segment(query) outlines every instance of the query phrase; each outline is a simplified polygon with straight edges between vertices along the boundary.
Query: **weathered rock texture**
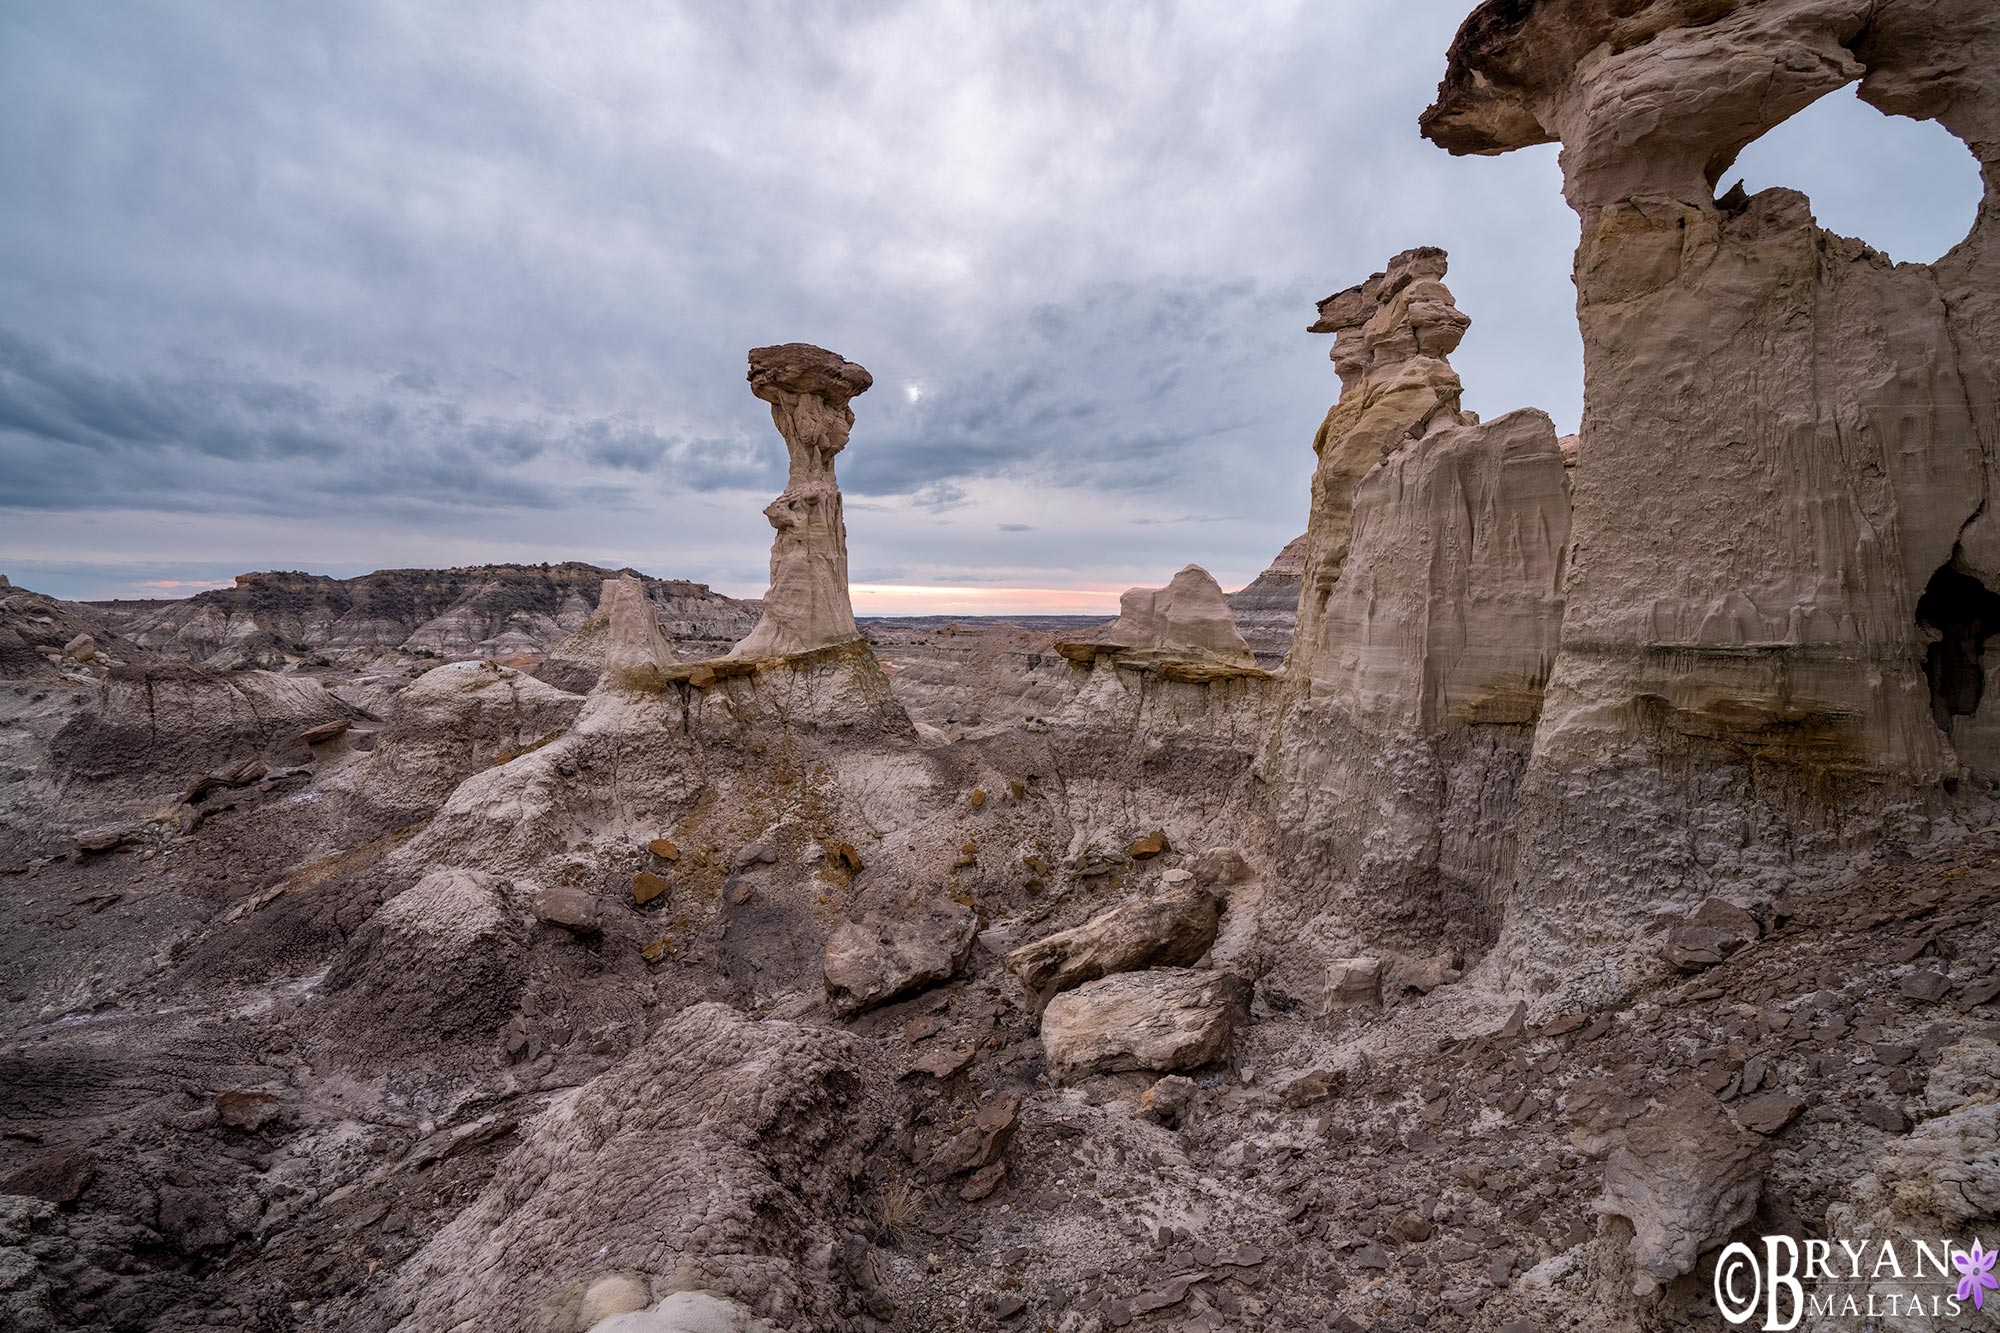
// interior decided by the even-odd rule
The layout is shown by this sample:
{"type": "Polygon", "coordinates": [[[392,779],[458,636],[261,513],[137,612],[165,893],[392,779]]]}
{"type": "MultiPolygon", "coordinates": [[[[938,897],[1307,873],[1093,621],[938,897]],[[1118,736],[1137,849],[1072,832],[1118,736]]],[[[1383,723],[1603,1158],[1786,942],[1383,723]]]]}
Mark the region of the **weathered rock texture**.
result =
{"type": "MultiPolygon", "coordinates": [[[[2000,358],[2000,249],[1994,235],[2000,172],[2000,15],[1979,0],[1663,0],[1632,6],[1585,0],[1483,4],[1462,27],[1424,133],[1454,153],[1489,153],[1560,140],[1566,195],[1583,223],[1575,267],[1587,383],[1563,637],[1526,780],[1519,878],[1529,919],[1560,925],[1564,940],[1611,944],[1630,916],[1666,898],[1699,899],[1717,878],[1778,873],[1837,828],[1850,839],[1909,826],[1960,764],[1991,775],[2000,763],[1981,715],[1997,708],[1983,678],[1993,587],[2000,586],[2000,528],[1993,517],[1996,358],[2000,358]],[[1814,100],[1859,79],[1861,98],[1887,112],[1939,120],[1981,158],[1988,191],[1972,235],[1934,266],[1895,264],[1863,244],[1820,231],[1803,196],[1788,190],[1715,192],[1740,149],[1814,100]]],[[[1552,942],[1522,940],[1508,952],[1521,960],[1552,942]]]]}
{"type": "Polygon", "coordinates": [[[1097,1073],[1139,1070],[1167,1072],[1198,1068],[1227,1056],[1246,990],[1242,978],[1228,972],[1165,967],[1108,976],[1058,995],[1042,1013],[1041,1033],[1050,1071],[1059,1078],[1070,1079],[1097,1073]]]}
{"type": "Polygon", "coordinates": [[[1296,622],[1309,539],[1309,534],[1302,534],[1287,544],[1266,568],[1251,583],[1225,597],[1239,631],[1260,662],[1274,664],[1281,660],[1291,643],[1296,622]]]}
{"type": "Polygon", "coordinates": [[[1338,335],[1332,356],[1342,379],[1341,398],[1321,427],[1297,633],[1288,656],[1282,711],[1270,765],[1277,801],[1279,878],[1287,891],[1273,907],[1290,929],[1336,957],[1478,949],[1497,929],[1496,898],[1511,848],[1514,793],[1559,637],[1570,527],[1568,488],[1553,425],[1540,411],[1519,411],[1485,424],[1457,407],[1461,383],[1446,358],[1469,324],[1444,285],[1445,253],[1425,247],[1398,255],[1383,273],[1321,302],[1314,330],[1338,335]]]}
{"type": "Polygon", "coordinates": [[[1035,1003],[1043,1003],[1054,994],[1113,973],[1151,966],[1189,965],[1198,961],[1215,942],[1220,918],[1220,903],[1206,890],[1189,886],[1166,889],[1152,896],[1135,899],[1090,919],[1083,925],[1045,937],[1011,951],[1003,962],[1035,1003]]]}
{"type": "Polygon", "coordinates": [[[736,657],[772,657],[838,645],[859,639],[848,592],[846,539],[840,494],[834,474],[834,458],[846,445],[855,418],[848,401],[872,386],[872,377],[861,367],[813,345],[794,343],[752,350],[748,380],[756,396],[770,403],[774,422],[785,441],[789,459],[788,487],[764,512],[776,531],[771,556],[771,581],[758,626],[730,651],[736,657]]]}
{"type": "Polygon", "coordinates": [[[868,1053],[842,1034],[751,1020],[721,1005],[697,1005],[664,1025],[624,1064],[559,1099],[505,1164],[501,1176],[404,1268],[391,1303],[403,1329],[557,1327],[543,1321],[573,1284],[582,1289],[611,1274],[632,1274],[656,1299],[681,1290],[708,1290],[784,1327],[843,1327],[844,1275],[834,1267],[842,1208],[881,1118],[862,1096],[868,1053]]]}
{"type": "Polygon", "coordinates": [[[1240,667],[1255,667],[1255,659],[1236,626],[1231,610],[1214,578],[1199,565],[1187,565],[1163,588],[1132,588],[1121,595],[1119,619],[1098,637],[1097,642],[1138,655],[1240,667]]]}
{"type": "Polygon", "coordinates": [[[972,911],[950,900],[932,900],[897,912],[877,911],[837,926],[829,938],[822,967],[829,1003],[838,1015],[851,1016],[950,978],[966,964],[978,925],[972,911]]]}
{"type": "MultiPolygon", "coordinates": [[[[600,583],[616,572],[576,562],[539,565],[488,565],[435,570],[387,569],[345,580],[293,571],[240,574],[231,586],[172,601],[116,601],[85,604],[109,625],[156,653],[222,669],[323,656],[337,662],[362,663],[396,652],[447,657],[542,655],[587,625],[600,583]]],[[[755,623],[757,605],[716,594],[699,582],[642,578],[663,626],[675,640],[704,645],[731,642],[755,623]]],[[[588,688],[586,679],[562,682],[566,688],[588,688]]]]}

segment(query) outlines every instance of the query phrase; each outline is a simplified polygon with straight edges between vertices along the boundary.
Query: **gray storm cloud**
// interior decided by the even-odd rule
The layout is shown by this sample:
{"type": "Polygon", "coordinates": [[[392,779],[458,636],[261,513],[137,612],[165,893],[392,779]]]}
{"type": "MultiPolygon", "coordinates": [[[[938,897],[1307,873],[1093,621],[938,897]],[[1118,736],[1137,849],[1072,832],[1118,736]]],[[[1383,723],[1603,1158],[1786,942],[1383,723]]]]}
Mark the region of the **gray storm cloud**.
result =
{"type": "MultiPolygon", "coordinates": [[[[1312,431],[1337,390],[1323,341],[1302,333],[1315,301],[1412,243],[1444,244],[1473,330],[1456,360],[1478,411],[1540,404],[1573,429],[1581,379],[1568,273],[1575,232],[1550,151],[1454,162],[1415,135],[1462,5],[1333,5],[573,5],[46,5],[0,11],[0,432],[0,568],[51,593],[101,597],[276,565],[348,573],[384,566],[581,557],[758,592],[769,534],[758,511],[781,482],[782,447],[742,378],[748,346],[814,340],[867,365],[877,376],[842,464],[857,579],[930,585],[1123,587],[1198,559],[1234,587],[1303,526],[1312,431]]],[[[1890,249],[1948,244],[1952,215],[1915,191],[1838,188],[1872,141],[1914,179],[1959,181],[1970,158],[1846,99],[1766,162],[1756,145],[1743,165],[1754,189],[1819,156],[1839,218],[1890,249]]]]}

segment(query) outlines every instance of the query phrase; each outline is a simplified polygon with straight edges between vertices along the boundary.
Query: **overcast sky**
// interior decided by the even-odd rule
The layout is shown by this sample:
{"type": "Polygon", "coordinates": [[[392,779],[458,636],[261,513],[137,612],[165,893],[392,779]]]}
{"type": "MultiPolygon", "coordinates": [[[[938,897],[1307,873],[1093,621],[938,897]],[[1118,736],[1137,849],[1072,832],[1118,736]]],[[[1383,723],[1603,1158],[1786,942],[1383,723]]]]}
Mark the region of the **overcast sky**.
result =
{"type": "MultiPolygon", "coordinates": [[[[770,533],[760,510],[783,484],[783,446],[743,380],[748,347],[797,339],[831,347],[875,374],[840,461],[859,611],[1112,610],[1116,592],[1196,561],[1238,587],[1305,525],[1313,430],[1338,391],[1324,338],[1304,334],[1316,301],[1416,244],[1450,249],[1450,284],[1474,324],[1454,362],[1482,414],[1537,404],[1573,431],[1582,389],[1569,271],[1577,224],[1561,200],[1554,149],[1454,160],[1416,135],[1467,0],[1180,4],[783,4],[103,3],[0,7],[0,569],[22,585],[69,597],[182,595],[249,569],[294,568],[345,575],[382,567],[579,559],[761,593],[770,533]]],[[[1822,221],[1907,259],[1933,259],[1969,227],[1978,187],[1970,155],[1934,126],[1887,120],[1843,92],[1753,146],[1736,176],[1809,190],[1822,221]]]]}

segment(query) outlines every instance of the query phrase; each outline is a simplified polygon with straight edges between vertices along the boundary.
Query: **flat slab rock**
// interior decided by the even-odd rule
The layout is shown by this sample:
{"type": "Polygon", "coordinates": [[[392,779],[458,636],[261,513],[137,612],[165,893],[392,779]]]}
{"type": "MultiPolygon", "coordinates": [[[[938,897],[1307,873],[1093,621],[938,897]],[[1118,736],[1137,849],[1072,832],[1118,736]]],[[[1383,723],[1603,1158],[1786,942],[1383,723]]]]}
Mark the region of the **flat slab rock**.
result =
{"type": "Polygon", "coordinates": [[[1247,996],[1248,983],[1234,973],[1182,968],[1158,968],[1119,974],[1086,984],[1052,999],[1042,1017],[1041,1034],[1050,1073],[1061,1081],[1101,1073],[1137,1070],[1169,1072],[1197,1069],[1229,1054],[1236,1019],[1247,996]]]}
{"type": "Polygon", "coordinates": [[[1026,944],[1006,955],[1005,966],[1032,998],[1039,1000],[1104,976],[1156,964],[1184,966],[1196,962],[1213,944],[1219,927],[1220,903],[1204,889],[1175,887],[1119,905],[1074,928],[1026,944]]]}

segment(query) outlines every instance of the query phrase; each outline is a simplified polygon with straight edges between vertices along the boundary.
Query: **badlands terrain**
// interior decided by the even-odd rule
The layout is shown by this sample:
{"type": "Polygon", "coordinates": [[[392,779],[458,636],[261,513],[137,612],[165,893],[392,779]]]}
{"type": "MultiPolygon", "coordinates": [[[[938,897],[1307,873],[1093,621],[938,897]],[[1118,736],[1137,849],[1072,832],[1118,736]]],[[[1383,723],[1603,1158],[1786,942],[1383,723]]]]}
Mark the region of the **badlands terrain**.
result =
{"type": "MultiPolygon", "coordinates": [[[[1583,429],[1567,439],[1532,405],[1486,422],[1463,410],[1450,356],[1466,330],[1441,251],[1417,244],[1318,304],[1311,332],[1329,338],[1339,397],[1318,427],[1309,531],[1232,595],[1194,564],[1126,594],[1115,622],[864,622],[851,613],[837,454],[867,447],[867,369],[804,343],[751,350],[748,376],[789,456],[764,599],[578,564],[386,571],[351,580],[268,572],[178,603],[70,603],[0,586],[0,1329],[784,1332],[984,1329],[1653,1330],[1733,1327],[1714,1280],[1725,1246],[1766,1236],[1961,1247],[2000,1233],[1999,692],[1986,693],[1999,617],[2000,15],[1984,0],[1489,0],[1465,21],[1420,132],[1455,155],[1561,142],[1587,371],[1583,429]],[[1934,266],[1901,264],[1817,227],[1803,195],[1726,189],[1735,154],[1812,100],[1852,82],[1880,110],[1940,122],[1981,158],[1987,193],[1974,232],[1934,266]]],[[[1870,1269],[1802,1284],[1815,1330],[1983,1326],[1949,1279],[1870,1269]]]]}

